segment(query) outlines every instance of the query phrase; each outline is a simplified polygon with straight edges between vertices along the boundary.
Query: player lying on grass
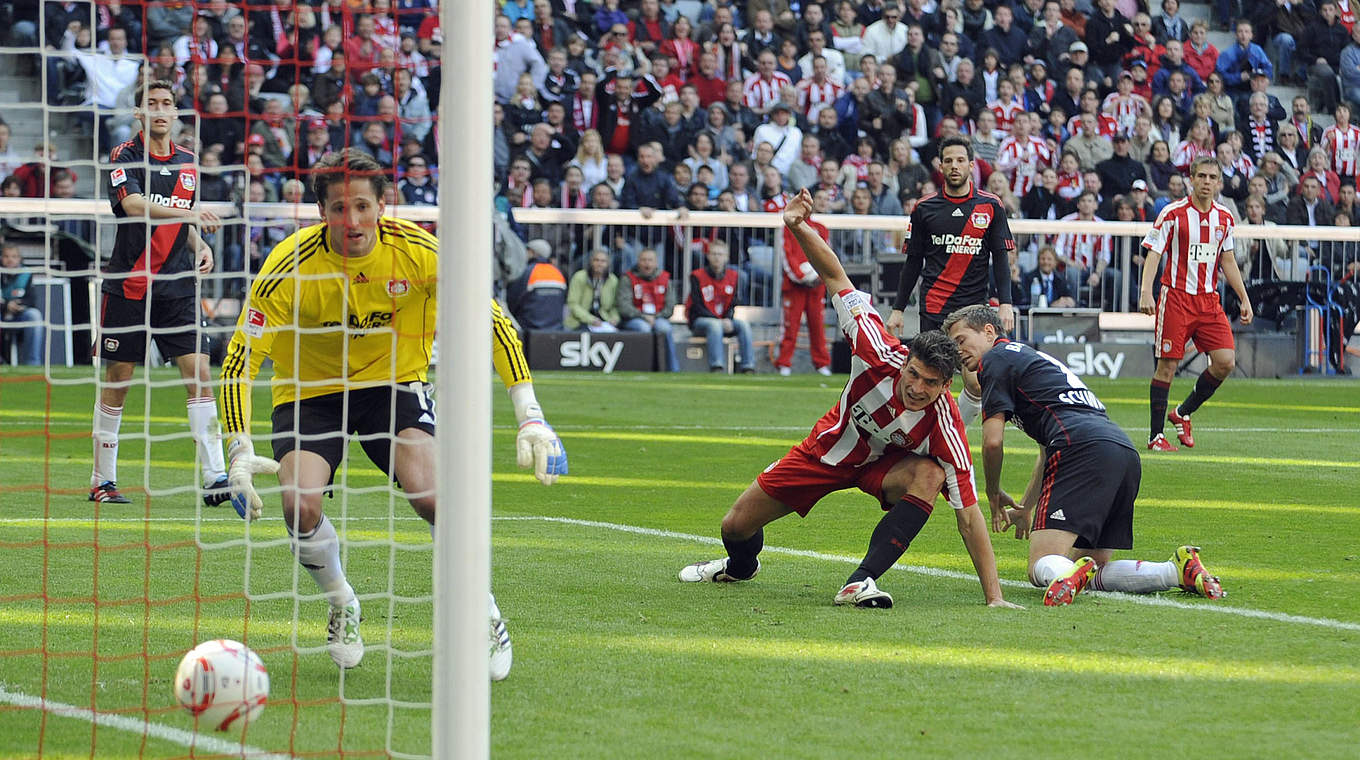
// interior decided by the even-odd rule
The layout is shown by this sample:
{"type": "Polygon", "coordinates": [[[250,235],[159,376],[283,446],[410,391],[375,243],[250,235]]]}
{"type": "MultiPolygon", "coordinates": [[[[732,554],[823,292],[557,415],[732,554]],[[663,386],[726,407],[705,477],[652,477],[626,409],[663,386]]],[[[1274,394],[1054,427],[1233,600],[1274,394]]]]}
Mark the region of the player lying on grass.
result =
{"type": "Polygon", "coordinates": [[[985,520],[976,502],[971,459],[958,408],[947,391],[959,363],[955,348],[939,330],[919,334],[907,348],[887,331],[868,294],[854,289],[832,249],[807,222],[812,209],[812,196],[804,189],[783,211],[788,234],[793,235],[831,293],[839,324],[853,350],[851,374],[838,403],[818,421],[807,438],[758,476],[736,501],[722,521],[721,534],[729,556],[684,567],[679,580],[726,582],[750,580],[759,571],[764,526],[794,511],[804,517],[821,498],[834,491],[855,487],[877,498],[886,513],[873,531],[866,556],[834,598],[834,604],[884,608],[892,606],[892,597],[874,582],[898,560],[925,524],[942,489],[954,509],[960,533],[978,575],[988,606],[1016,607],[1003,599],[985,520]]]}
{"type": "MultiPolygon", "coordinates": [[[[387,179],[378,163],[364,153],[348,150],[323,157],[314,168],[313,186],[324,222],[303,228],[276,246],[257,276],[223,364],[223,417],[229,442],[231,489],[247,499],[250,519],[258,518],[263,504],[251,481],[253,474],[278,471],[283,513],[296,557],[326,595],[331,606],[328,627],[328,654],[342,669],[358,666],[364,654],[360,603],[341,566],[338,534],[322,512],[322,499],[347,451],[350,434],[357,434],[368,458],[403,488],[415,512],[432,525],[436,515],[434,413],[426,383],[436,320],[437,239],[413,223],[383,216],[387,179]],[[250,436],[250,386],[267,356],[274,360],[272,431],[273,460],[255,455],[250,436]]],[[[533,460],[544,483],[566,472],[565,454],[534,399],[522,352],[504,334],[504,321],[493,304],[497,369],[520,365],[511,392],[520,420],[520,461],[533,460]]],[[[510,644],[493,597],[490,602],[492,677],[505,678],[510,668],[510,644]]]]}
{"type": "Polygon", "coordinates": [[[1089,584],[1099,590],[1147,593],[1179,588],[1214,599],[1224,595],[1219,580],[1207,573],[1194,546],[1180,546],[1166,563],[1110,559],[1115,550],[1132,548],[1132,519],[1141,476],[1140,456],[1125,432],[1110,420],[1102,403],[1071,370],[1056,359],[1005,337],[1001,322],[992,308],[970,305],[952,313],[943,324],[951,339],[958,345],[965,366],[978,373],[982,392],[984,475],[993,529],[1001,532],[1015,524],[1018,538],[1030,537],[1028,572],[1032,584],[1045,590],[1045,606],[1067,605],[1089,584]],[[1020,505],[1000,487],[1005,421],[1012,421],[1042,447],[1020,505]]]}

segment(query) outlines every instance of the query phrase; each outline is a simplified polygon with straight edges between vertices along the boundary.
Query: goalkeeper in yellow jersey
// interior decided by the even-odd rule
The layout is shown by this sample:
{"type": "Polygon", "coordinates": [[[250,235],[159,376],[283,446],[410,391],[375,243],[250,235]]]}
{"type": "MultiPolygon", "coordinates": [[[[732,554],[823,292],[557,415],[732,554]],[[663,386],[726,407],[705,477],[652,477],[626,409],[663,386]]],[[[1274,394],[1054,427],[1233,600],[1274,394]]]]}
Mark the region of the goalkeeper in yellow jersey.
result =
{"type": "MultiPolygon", "coordinates": [[[[341,567],[337,532],[322,512],[322,500],[348,447],[349,436],[356,433],[368,458],[403,487],[415,512],[432,524],[436,513],[434,411],[426,383],[436,320],[437,241],[411,222],[383,217],[387,180],[380,166],[366,154],[348,150],[324,157],[314,168],[313,186],[324,222],[301,229],[277,245],[261,267],[223,362],[222,417],[228,441],[229,477],[233,493],[246,498],[249,518],[259,517],[262,503],[251,481],[255,473],[278,472],[284,518],[298,559],[329,599],[328,652],[342,669],[357,666],[365,653],[359,630],[361,606],[341,567]],[[273,358],[272,459],[255,455],[250,436],[250,386],[266,357],[273,358]]],[[[535,401],[518,342],[509,343],[497,326],[497,365],[510,388],[520,424],[519,459],[543,463],[536,473],[545,484],[566,472],[565,454],[535,401]]],[[[492,675],[503,679],[511,666],[509,640],[492,598],[492,675]]]]}

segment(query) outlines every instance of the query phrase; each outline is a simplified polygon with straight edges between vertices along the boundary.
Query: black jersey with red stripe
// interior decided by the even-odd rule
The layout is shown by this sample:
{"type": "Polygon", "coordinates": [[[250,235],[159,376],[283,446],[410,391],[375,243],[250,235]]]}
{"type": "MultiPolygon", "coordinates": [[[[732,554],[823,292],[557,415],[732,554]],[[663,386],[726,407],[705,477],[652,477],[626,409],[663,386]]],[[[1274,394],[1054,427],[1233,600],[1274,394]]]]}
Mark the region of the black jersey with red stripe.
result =
{"type": "MultiPolygon", "coordinates": [[[[989,193],[973,191],[971,184],[968,193],[960,198],[941,193],[928,195],[917,204],[908,220],[902,251],[906,256],[894,309],[904,309],[919,277],[921,281],[920,310],[940,321],[951,312],[964,306],[987,303],[990,286],[993,280],[1002,285],[1009,283],[1007,252],[1015,248],[1004,208],[999,198],[989,193]]],[[[1002,303],[1011,303],[1009,286],[998,289],[1002,303]]]]}
{"type": "Polygon", "coordinates": [[[1043,447],[1061,448],[1102,439],[1134,449],[1126,433],[1109,419],[1104,405],[1076,374],[1058,360],[1025,344],[1001,338],[980,360],[978,370],[984,418],[1001,414],[1043,447]]]}
{"type": "Polygon", "coordinates": [[[143,134],[115,147],[109,157],[114,166],[106,175],[106,185],[117,227],[113,252],[104,269],[103,291],[139,301],[151,295],[170,298],[195,296],[196,255],[188,245],[188,225],[174,220],[153,220],[149,226],[145,215],[131,216],[123,209],[123,200],[133,194],[142,195],[148,203],[171,208],[192,209],[196,203],[197,176],[194,153],[172,143],[169,155],[157,155],[146,150],[143,134]]]}

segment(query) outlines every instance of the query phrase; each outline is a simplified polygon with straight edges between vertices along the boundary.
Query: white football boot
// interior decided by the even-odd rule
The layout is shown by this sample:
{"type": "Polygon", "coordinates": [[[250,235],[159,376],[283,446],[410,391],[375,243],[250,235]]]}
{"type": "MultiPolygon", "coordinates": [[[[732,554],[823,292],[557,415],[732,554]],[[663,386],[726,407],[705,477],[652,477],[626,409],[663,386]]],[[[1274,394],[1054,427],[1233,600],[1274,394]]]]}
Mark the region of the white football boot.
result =
{"type": "Polygon", "coordinates": [[[834,605],[851,605],[868,608],[891,608],[893,604],[891,595],[879,589],[872,578],[867,578],[862,581],[848,583],[837,593],[833,601],[834,605]]]}
{"type": "Polygon", "coordinates": [[[695,563],[684,567],[679,572],[679,580],[683,582],[700,582],[704,581],[717,582],[739,582],[749,580],[754,577],[760,571],[760,564],[758,560],[755,571],[747,578],[739,578],[729,575],[726,571],[729,559],[725,557],[720,559],[695,563]]]}
{"type": "Polygon", "coordinates": [[[353,668],[359,665],[364,655],[364,645],[359,629],[361,610],[359,601],[355,598],[342,607],[332,606],[327,625],[327,647],[329,655],[338,666],[344,669],[353,668]]]}
{"type": "Polygon", "coordinates": [[[507,678],[512,667],[513,655],[511,641],[504,621],[493,595],[490,595],[490,677],[492,681],[501,681],[507,678]]]}

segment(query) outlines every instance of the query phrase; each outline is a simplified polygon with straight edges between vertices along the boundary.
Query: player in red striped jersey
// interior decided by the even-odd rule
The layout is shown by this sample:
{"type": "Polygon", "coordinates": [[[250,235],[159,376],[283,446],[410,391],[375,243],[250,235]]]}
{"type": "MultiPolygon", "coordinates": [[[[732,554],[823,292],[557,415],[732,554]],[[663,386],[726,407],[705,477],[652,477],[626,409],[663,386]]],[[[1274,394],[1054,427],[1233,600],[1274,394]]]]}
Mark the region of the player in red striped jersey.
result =
{"type": "Polygon", "coordinates": [[[853,486],[876,497],[886,512],[872,534],[866,556],[834,599],[834,603],[870,607],[891,607],[891,596],[877,588],[875,579],[892,567],[925,523],[941,490],[955,511],[959,530],[981,582],[988,606],[1015,606],[1003,599],[986,524],[977,503],[963,422],[947,390],[959,362],[957,350],[939,330],[919,334],[907,348],[887,331],[868,294],[855,290],[831,248],[807,222],[814,202],[805,189],[783,211],[788,235],[794,235],[816,272],[831,292],[841,330],[852,347],[851,374],[838,403],[816,424],[807,438],[758,476],[733,505],[722,521],[722,537],[729,556],[684,567],[678,575],[683,582],[732,582],[749,580],[759,571],[764,526],[795,511],[803,517],[824,495],[853,486]]]}
{"type": "Polygon", "coordinates": [[[1254,314],[1234,254],[1233,217],[1226,207],[1214,201],[1221,189],[1222,173],[1215,157],[1197,158],[1190,167],[1192,194],[1165,207],[1141,244],[1146,250],[1139,302],[1140,312],[1156,315],[1154,351],[1157,363],[1150,389],[1151,421],[1148,449],[1158,451],[1176,451],[1163,435],[1164,419],[1172,423],[1183,446],[1194,447],[1190,417],[1216,390],[1235,367],[1235,346],[1231,328],[1217,293],[1217,275],[1219,267],[1241,303],[1241,324],[1250,324],[1254,314]],[[1209,355],[1210,366],[1201,373],[1192,392],[1179,406],[1167,413],[1169,389],[1187,341],[1193,339],[1198,350],[1209,355]],[[1168,256],[1161,279],[1161,296],[1154,305],[1153,282],[1161,256],[1168,256]]]}

